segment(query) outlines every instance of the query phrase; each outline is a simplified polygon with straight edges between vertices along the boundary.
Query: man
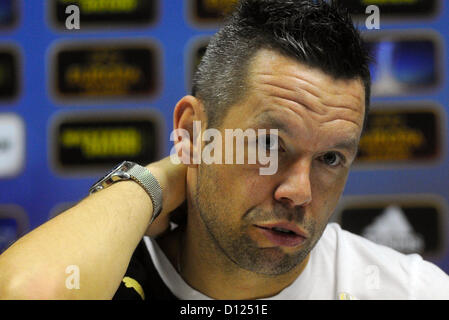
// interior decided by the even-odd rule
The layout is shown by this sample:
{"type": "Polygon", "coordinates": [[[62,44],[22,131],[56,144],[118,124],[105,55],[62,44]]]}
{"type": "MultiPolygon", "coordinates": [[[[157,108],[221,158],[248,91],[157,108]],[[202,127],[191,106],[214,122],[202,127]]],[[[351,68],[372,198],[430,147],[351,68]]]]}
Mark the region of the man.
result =
{"type": "Polygon", "coordinates": [[[141,298],[146,299],[345,299],[390,299],[449,298],[449,277],[434,265],[424,261],[417,255],[406,256],[351,234],[328,222],[344,189],[350,166],[354,160],[368,110],[370,81],[367,53],[349,17],[323,2],[301,1],[241,1],[231,20],[213,37],[195,76],[193,95],[183,97],[174,108],[174,128],[193,135],[195,120],[224,133],[226,129],[277,129],[278,134],[256,136],[268,152],[278,154],[277,171],[271,175],[260,175],[261,163],[221,164],[189,161],[197,142],[190,138],[176,141],[178,155],[186,164],[175,165],[169,157],[150,165],[133,175],[145,177],[138,183],[129,180],[104,186],[72,208],[21,238],[0,257],[0,298],[111,299],[141,298]],[[186,217],[175,230],[168,230],[170,215],[175,209],[186,217]],[[79,270],[79,286],[75,290],[68,284],[66,270],[79,270]],[[149,236],[142,238],[150,221],[149,236]]]}

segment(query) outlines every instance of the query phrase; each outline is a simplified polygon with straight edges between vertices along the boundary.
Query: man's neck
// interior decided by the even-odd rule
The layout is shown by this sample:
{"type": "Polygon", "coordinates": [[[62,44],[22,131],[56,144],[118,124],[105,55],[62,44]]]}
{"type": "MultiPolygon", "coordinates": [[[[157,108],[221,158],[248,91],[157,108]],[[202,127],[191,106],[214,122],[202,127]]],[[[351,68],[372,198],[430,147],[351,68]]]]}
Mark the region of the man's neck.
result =
{"type": "Polygon", "coordinates": [[[188,228],[179,228],[173,232],[158,240],[160,246],[182,278],[193,288],[202,293],[214,299],[254,299],[270,297],[276,295],[297,279],[307,265],[310,255],[301,263],[286,274],[274,276],[262,275],[240,268],[217,249],[213,250],[211,242],[204,243],[200,243],[192,230],[188,228]]]}

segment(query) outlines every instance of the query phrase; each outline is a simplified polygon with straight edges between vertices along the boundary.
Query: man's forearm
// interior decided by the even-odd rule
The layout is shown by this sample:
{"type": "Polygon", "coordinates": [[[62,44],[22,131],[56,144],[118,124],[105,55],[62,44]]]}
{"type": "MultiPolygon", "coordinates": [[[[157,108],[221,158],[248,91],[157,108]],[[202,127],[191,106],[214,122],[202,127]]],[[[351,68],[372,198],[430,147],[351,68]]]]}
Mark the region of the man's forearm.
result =
{"type": "Polygon", "coordinates": [[[135,182],[127,181],[118,183],[98,193],[91,195],[72,208],[37,228],[19,240],[0,256],[0,298],[13,299],[110,299],[117,289],[127,268],[131,255],[147,229],[152,213],[152,203],[146,192],[135,182]],[[66,283],[73,270],[79,270],[79,289],[66,283]]]}

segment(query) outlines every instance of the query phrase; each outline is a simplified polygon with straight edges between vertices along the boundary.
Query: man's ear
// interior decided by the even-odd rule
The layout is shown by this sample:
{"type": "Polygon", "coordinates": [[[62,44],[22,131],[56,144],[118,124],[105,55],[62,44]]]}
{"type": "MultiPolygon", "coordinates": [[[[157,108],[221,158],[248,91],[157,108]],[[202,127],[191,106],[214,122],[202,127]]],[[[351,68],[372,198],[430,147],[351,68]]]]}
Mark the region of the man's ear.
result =
{"type": "Polygon", "coordinates": [[[173,126],[174,130],[170,139],[175,143],[176,154],[181,162],[192,167],[196,167],[201,160],[201,143],[202,129],[207,127],[203,103],[195,97],[188,95],[179,100],[174,110],[173,117],[173,126]]]}

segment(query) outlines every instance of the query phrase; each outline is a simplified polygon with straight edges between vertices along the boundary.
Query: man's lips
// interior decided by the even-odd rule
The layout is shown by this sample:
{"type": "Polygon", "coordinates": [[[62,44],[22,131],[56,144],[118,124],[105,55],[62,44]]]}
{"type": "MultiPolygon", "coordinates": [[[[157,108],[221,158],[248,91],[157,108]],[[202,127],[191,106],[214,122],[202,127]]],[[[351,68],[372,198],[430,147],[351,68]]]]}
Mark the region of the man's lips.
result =
{"type": "Polygon", "coordinates": [[[277,246],[294,247],[299,245],[303,243],[306,239],[308,237],[304,231],[303,231],[293,223],[281,222],[282,223],[260,224],[254,225],[264,237],[268,240],[273,244],[277,246]]]}
{"type": "Polygon", "coordinates": [[[260,224],[253,225],[259,228],[273,230],[271,229],[276,229],[285,230],[293,233],[298,236],[300,236],[304,238],[308,238],[307,234],[296,225],[297,224],[286,222],[278,222],[280,223],[260,224]]]}

